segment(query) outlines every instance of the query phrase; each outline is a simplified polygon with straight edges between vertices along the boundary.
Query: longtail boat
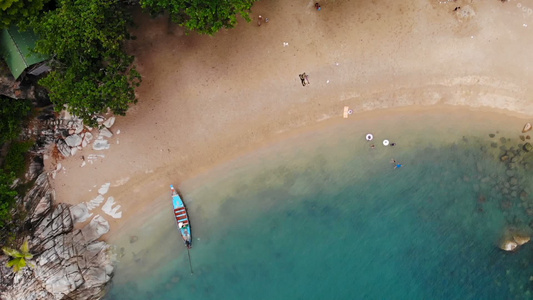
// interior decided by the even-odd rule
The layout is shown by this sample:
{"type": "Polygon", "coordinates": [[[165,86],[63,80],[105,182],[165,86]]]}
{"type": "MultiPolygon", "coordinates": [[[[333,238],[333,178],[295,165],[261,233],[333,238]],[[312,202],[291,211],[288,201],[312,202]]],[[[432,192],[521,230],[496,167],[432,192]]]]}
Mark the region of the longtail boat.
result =
{"type": "Polygon", "coordinates": [[[190,224],[186,208],[179,194],[173,186],[174,185],[170,185],[173,205],[174,213],[178,228],[179,229],[185,244],[189,250],[192,246],[192,240],[191,233],[190,224]]]}

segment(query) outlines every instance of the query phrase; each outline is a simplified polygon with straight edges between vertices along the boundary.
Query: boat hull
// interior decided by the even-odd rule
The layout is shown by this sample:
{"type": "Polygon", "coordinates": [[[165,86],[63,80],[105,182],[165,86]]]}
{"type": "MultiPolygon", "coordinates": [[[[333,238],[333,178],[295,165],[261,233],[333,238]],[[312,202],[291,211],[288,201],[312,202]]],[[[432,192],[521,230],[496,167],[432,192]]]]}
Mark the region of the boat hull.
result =
{"type": "Polygon", "coordinates": [[[171,184],[171,193],[173,206],[174,216],[179,230],[183,240],[188,249],[192,247],[192,238],[190,222],[186,208],[184,203],[182,199],[176,189],[171,184]]]}

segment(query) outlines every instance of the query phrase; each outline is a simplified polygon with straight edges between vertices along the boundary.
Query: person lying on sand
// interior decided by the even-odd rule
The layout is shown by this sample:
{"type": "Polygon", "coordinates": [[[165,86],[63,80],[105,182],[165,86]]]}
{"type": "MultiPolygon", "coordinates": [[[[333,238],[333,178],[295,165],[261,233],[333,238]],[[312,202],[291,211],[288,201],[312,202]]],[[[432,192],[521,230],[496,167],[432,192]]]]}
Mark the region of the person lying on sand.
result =
{"type": "Polygon", "coordinates": [[[301,74],[299,74],[299,77],[301,81],[302,85],[303,86],[307,85],[306,84],[304,75],[305,73],[301,74]]]}

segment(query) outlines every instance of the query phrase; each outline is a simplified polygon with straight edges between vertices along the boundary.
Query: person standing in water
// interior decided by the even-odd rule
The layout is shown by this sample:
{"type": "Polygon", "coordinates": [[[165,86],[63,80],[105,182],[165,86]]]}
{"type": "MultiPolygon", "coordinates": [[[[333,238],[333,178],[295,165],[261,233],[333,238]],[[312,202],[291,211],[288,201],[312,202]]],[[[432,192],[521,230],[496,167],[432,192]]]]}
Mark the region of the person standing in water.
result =
{"type": "Polygon", "coordinates": [[[398,162],[393,158],[392,158],[390,162],[394,164],[394,166],[395,164],[394,169],[401,168],[403,165],[398,162]]]}

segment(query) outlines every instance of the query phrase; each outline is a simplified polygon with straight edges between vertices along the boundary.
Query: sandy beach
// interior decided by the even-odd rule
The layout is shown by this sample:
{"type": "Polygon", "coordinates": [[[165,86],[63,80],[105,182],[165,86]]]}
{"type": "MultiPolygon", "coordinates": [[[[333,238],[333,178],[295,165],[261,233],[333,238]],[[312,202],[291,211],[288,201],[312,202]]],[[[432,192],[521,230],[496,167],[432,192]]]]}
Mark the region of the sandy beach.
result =
{"type": "MultiPolygon", "coordinates": [[[[129,221],[142,222],[141,214],[168,199],[170,183],[180,187],[180,182],[206,172],[215,166],[266,145],[302,131],[379,114],[384,115],[396,111],[463,106],[466,111],[495,111],[524,120],[533,118],[533,62],[529,56],[533,51],[533,1],[447,1],[427,0],[399,1],[390,0],[364,1],[320,1],[322,10],[315,10],[313,1],[262,1],[253,6],[251,23],[241,20],[236,28],[219,32],[214,37],[185,34],[183,29],[168,23],[166,16],[153,19],[137,11],[135,15],[137,26],[133,31],[136,39],[128,45],[144,81],[137,91],[139,102],[130,109],[125,117],[116,117],[110,149],[98,152],[88,148],[60,162],[64,168],[53,181],[57,201],[73,204],[90,201],[98,195],[97,189],[105,183],[112,184],[106,196],[113,196],[123,216],[116,219],[104,215],[111,225],[111,232],[103,238],[110,239],[129,221]],[[81,168],[81,157],[99,153],[105,156],[81,168]],[[305,71],[311,83],[303,88],[297,76],[305,71]],[[347,119],[342,118],[343,106],[348,106],[355,112],[347,119]],[[270,22],[257,26],[257,15],[269,18],[270,22]]],[[[47,167],[52,169],[57,162],[47,159],[47,167]]],[[[91,212],[102,214],[99,207],[91,212]]]]}

